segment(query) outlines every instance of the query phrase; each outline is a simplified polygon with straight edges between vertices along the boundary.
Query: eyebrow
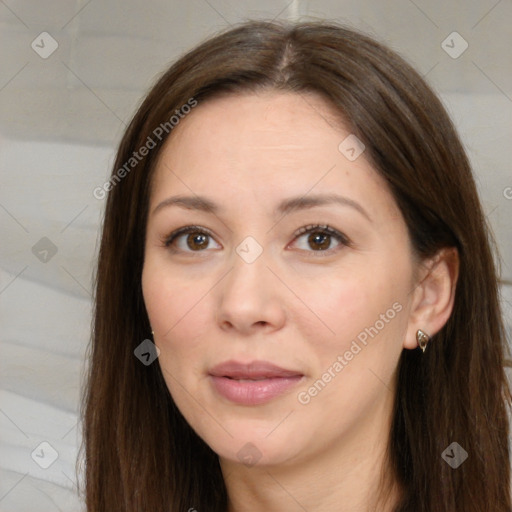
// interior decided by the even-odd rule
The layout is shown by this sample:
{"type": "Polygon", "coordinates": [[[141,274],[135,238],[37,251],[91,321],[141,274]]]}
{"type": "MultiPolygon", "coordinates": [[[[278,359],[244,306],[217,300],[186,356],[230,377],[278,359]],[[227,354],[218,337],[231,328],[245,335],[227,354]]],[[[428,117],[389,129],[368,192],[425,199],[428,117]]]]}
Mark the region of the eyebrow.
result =
{"type": "MultiPolygon", "coordinates": [[[[286,199],[279,203],[274,212],[274,215],[280,214],[285,215],[295,211],[321,206],[336,204],[347,207],[351,207],[362,215],[371,223],[372,219],[365,209],[357,202],[349,198],[336,194],[322,194],[294,197],[286,199]]],[[[185,209],[202,211],[207,213],[216,214],[221,213],[222,208],[210,199],[202,196],[184,196],[180,195],[170,197],[159,203],[154,209],[151,215],[154,215],[165,207],[177,206],[185,209]]]]}

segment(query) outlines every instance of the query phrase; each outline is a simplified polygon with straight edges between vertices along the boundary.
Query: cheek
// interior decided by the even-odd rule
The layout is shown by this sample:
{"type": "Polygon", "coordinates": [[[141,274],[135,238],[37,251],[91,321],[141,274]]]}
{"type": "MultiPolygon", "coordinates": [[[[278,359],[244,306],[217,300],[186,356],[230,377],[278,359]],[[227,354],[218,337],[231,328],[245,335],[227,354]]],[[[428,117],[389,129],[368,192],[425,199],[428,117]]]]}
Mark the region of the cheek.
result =
{"type": "MultiPolygon", "coordinates": [[[[188,272],[174,268],[160,258],[149,253],[142,273],[142,285],[144,300],[151,325],[154,331],[154,341],[160,351],[158,361],[169,391],[182,413],[193,414],[194,408],[189,396],[200,396],[205,377],[208,349],[214,336],[213,327],[214,315],[212,301],[212,280],[207,277],[193,276],[188,272]]],[[[200,421],[196,418],[194,422],[200,421]]]]}
{"type": "Polygon", "coordinates": [[[402,348],[402,341],[406,326],[406,307],[404,302],[407,297],[407,287],[405,281],[385,273],[371,273],[367,272],[350,275],[331,281],[324,294],[318,293],[311,295],[310,306],[334,333],[321,326],[322,336],[316,323],[316,329],[311,325],[307,338],[313,362],[307,385],[300,389],[299,402],[305,405],[310,414],[323,417],[326,411],[343,411],[342,415],[325,427],[331,430],[333,434],[348,427],[354,422],[363,421],[364,416],[385,398],[392,387],[392,379],[402,348]]]}
{"type": "MultiPolygon", "coordinates": [[[[396,266],[383,264],[373,266],[371,272],[366,269],[352,272],[341,272],[324,287],[326,293],[313,293],[314,288],[310,289],[311,307],[334,333],[321,326],[323,334],[318,330],[318,321],[315,329],[311,328],[307,338],[315,362],[307,386],[301,389],[303,393],[299,398],[300,403],[308,403],[309,412],[314,411],[321,415],[322,411],[342,408],[345,420],[339,420],[344,424],[356,418],[362,418],[370,408],[381,401],[392,388],[392,380],[401,351],[406,328],[408,287],[406,273],[390,271],[396,266]]],[[[333,422],[333,429],[341,428],[339,422],[333,422]]]]}
{"type": "Polygon", "coordinates": [[[307,305],[315,314],[318,320],[312,323],[308,339],[322,352],[332,354],[333,350],[337,352],[348,350],[355,339],[363,345],[371,340],[396,339],[396,333],[403,330],[402,314],[405,287],[398,276],[390,276],[388,272],[354,272],[340,272],[337,276],[325,281],[322,286],[309,286],[305,295],[307,305]]]}
{"type": "Polygon", "coordinates": [[[142,275],[142,287],[145,305],[151,325],[158,339],[172,339],[173,334],[189,329],[192,341],[197,335],[196,329],[204,327],[205,321],[201,318],[204,313],[202,303],[208,292],[209,288],[208,283],[201,280],[196,280],[183,276],[183,273],[170,268],[166,270],[166,265],[149,260],[145,264],[142,275]]]}

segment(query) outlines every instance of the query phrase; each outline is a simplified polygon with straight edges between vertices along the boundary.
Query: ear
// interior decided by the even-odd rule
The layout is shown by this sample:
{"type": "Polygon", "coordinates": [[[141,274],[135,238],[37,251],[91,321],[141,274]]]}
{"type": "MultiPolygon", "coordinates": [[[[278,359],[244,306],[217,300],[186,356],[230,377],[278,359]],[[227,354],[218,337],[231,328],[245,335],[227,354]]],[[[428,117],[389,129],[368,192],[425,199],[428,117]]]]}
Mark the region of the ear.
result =
{"type": "Polygon", "coordinates": [[[459,271],[459,256],[456,248],[443,248],[432,258],[423,263],[418,281],[412,294],[412,299],[410,313],[406,335],[403,346],[408,349],[418,348],[416,333],[419,328],[431,337],[440,331],[451,315],[453,308],[456,287],[459,271]]]}

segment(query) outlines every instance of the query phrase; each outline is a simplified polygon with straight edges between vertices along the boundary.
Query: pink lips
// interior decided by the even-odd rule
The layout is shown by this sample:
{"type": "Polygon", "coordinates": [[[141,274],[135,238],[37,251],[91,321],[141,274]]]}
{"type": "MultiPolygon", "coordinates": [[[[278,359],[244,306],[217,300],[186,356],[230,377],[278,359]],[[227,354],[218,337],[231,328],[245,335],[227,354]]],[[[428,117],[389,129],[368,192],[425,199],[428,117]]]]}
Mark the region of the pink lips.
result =
{"type": "Polygon", "coordinates": [[[210,375],[214,388],[220,395],[233,402],[245,405],[256,405],[264,403],[283,393],[298,383],[304,375],[297,371],[284,369],[266,361],[254,361],[248,364],[239,363],[235,361],[228,361],[211,368],[210,375]]]}

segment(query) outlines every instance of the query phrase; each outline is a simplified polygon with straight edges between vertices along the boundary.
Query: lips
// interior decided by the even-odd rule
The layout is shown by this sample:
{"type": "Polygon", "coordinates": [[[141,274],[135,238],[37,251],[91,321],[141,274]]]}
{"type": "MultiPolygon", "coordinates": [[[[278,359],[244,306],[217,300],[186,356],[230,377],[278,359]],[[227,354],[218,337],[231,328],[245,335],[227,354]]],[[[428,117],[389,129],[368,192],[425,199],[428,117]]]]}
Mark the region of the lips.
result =
{"type": "Polygon", "coordinates": [[[255,361],[245,364],[234,361],[228,361],[215,366],[210,372],[211,375],[219,377],[226,377],[238,380],[260,380],[272,378],[278,378],[302,376],[300,372],[279,367],[269,362],[263,361],[255,361]]]}
{"type": "Polygon", "coordinates": [[[233,361],[227,361],[216,366],[209,371],[212,384],[216,392],[231,402],[246,405],[258,405],[269,401],[287,391],[301,381],[304,376],[300,371],[283,368],[266,361],[255,361],[246,364],[233,361]]]}

